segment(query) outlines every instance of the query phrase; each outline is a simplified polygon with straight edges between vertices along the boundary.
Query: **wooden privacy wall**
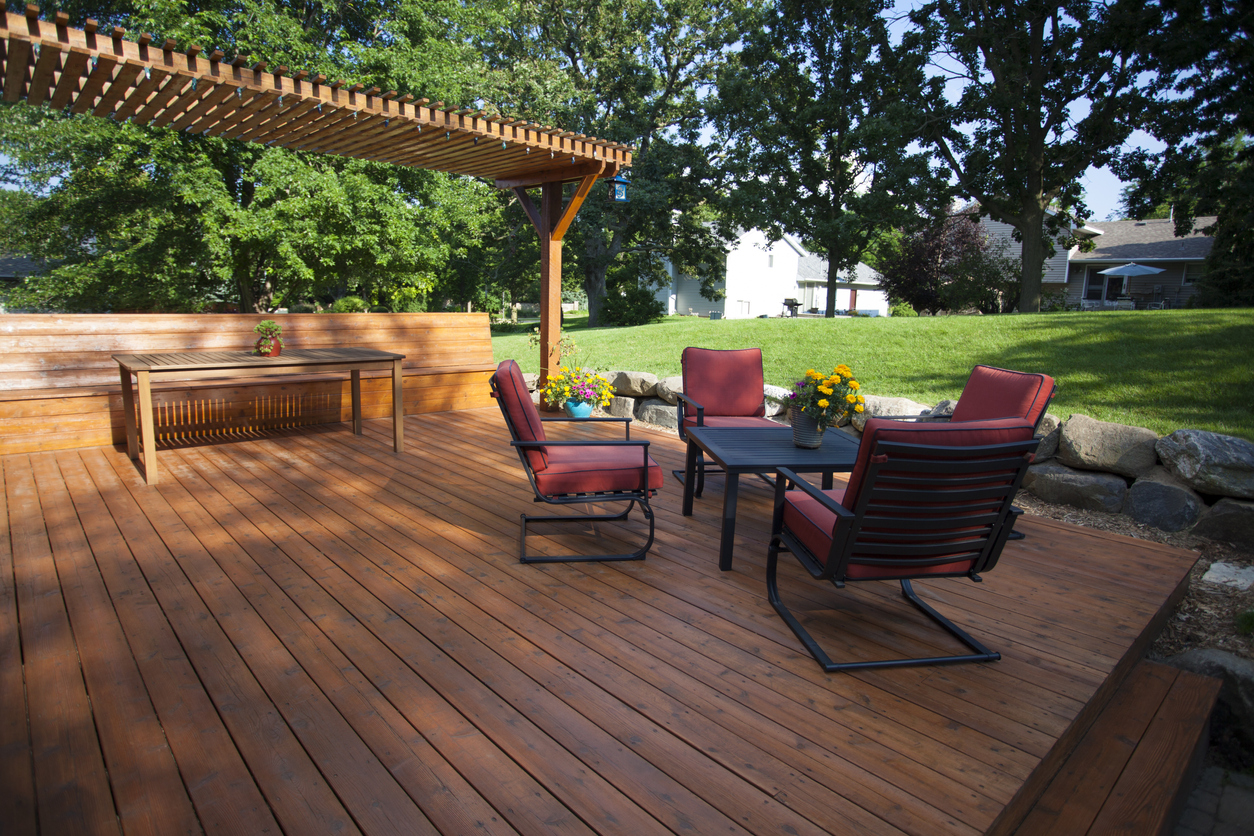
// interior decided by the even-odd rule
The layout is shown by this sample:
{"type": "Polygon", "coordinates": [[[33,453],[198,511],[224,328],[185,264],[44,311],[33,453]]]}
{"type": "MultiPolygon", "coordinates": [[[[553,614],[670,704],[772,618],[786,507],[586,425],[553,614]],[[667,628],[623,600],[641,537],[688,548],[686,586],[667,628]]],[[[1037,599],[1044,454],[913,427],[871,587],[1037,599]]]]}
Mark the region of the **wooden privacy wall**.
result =
{"type": "MultiPolygon", "coordinates": [[[[419,314],[173,315],[160,314],[0,315],[0,454],[126,443],[120,375],[112,354],[197,350],[250,350],[255,341],[254,326],[263,319],[272,318],[283,326],[284,348],[361,347],[404,354],[404,412],[410,414],[490,406],[488,379],[494,369],[487,313],[419,314]]],[[[154,383],[154,404],[159,438],[176,439],[257,429],[351,420],[351,399],[347,375],[284,375],[269,377],[154,383]]],[[[365,419],[391,416],[390,374],[366,372],[362,376],[362,406],[365,419]]]]}

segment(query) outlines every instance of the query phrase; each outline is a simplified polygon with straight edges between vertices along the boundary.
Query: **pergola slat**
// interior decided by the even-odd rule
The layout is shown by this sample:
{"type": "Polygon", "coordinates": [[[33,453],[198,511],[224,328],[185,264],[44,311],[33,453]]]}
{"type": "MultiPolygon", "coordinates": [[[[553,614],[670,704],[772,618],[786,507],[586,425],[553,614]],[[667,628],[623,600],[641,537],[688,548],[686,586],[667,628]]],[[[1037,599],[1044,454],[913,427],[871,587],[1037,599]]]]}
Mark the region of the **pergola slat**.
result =
{"type": "Polygon", "coordinates": [[[624,145],[492,117],[478,111],[457,111],[370,94],[377,89],[364,91],[233,65],[216,53],[205,58],[196,49],[184,54],[154,43],[127,41],[118,34],[81,30],[18,14],[4,14],[3,100],[13,102],[25,99],[37,104],[50,100],[53,107],[201,133],[222,134],[245,122],[280,96],[286,109],[308,103],[359,116],[354,124],[339,118],[324,119],[293,137],[256,136],[261,140],[350,156],[359,148],[379,156],[372,140],[384,132],[398,143],[388,158],[422,160],[421,165],[466,175],[495,178],[502,173],[535,170],[534,151],[550,151],[557,157],[569,157],[574,165],[594,159],[620,168],[631,164],[631,149],[624,145]],[[455,146],[464,154],[429,153],[427,131],[446,132],[466,141],[455,146]],[[315,136],[323,129],[337,132],[333,142],[315,136]],[[406,132],[394,128],[411,125],[422,130],[406,132]],[[57,64],[64,66],[53,88],[57,64]],[[375,124],[383,119],[388,123],[382,132],[375,124]]]}

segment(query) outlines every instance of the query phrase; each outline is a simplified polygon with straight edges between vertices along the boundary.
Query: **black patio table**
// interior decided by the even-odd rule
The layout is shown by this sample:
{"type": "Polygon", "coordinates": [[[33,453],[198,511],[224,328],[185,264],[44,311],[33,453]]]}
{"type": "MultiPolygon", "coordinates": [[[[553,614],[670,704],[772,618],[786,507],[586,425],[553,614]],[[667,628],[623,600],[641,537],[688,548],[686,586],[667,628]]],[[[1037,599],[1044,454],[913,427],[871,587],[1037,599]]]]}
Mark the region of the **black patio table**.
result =
{"type": "Polygon", "coordinates": [[[851,471],[857,458],[859,440],[833,427],[826,430],[821,447],[814,449],[799,448],[793,444],[791,428],[782,425],[778,428],[723,428],[701,427],[686,429],[687,449],[682,514],[689,517],[692,512],[697,456],[699,449],[726,471],[726,482],[724,492],[719,564],[721,570],[730,570],[734,543],[735,521],[739,478],[741,474],[767,474],[782,466],[798,472],[823,472],[823,489],[831,489],[833,471],[851,471]]]}

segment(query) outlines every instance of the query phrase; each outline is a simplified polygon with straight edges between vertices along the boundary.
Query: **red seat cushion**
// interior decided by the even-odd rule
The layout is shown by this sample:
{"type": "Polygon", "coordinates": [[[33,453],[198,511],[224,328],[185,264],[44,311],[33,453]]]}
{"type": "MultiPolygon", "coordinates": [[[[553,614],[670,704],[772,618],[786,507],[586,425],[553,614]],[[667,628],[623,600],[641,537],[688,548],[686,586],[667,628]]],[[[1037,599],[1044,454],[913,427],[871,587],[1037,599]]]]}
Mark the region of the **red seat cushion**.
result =
{"type": "MultiPolygon", "coordinates": [[[[760,349],[722,350],[687,347],[681,355],[684,394],[701,404],[706,418],[713,416],[764,416],[762,354],[760,349]]],[[[685,418],[691,417],[695,420],[696,410],[685,403],[685,418]]]]}
{"type": "Polygon", "coordinates": [[[1046,409],[1056,386],[1051,377],[1043,374],[1021,372],[978,365],[973,370],[954,409],[951,422],[965,422],[1017,417],[1025,419],[1035,427],[1046,409]]]}
{"type": "MultiPolygon", "coordinates": [[[[755,428],[768,427],[779,428],[781,425],[765,417],[741,416],[711,416],[707,414],[704,419],[704,426],[719,428],[755,428]]],[[[684,419],[684,427],[696,427],[697,423],[695,415],[684,419]]]]}
{"type": "MultiPolygon", "coordinates": [[[[493,378],[495,389],[512,423],[516,441],[542,441],[547,440],[539,414],[517,364],[513,359],[501,361],[493,378]]],[[[525,454],[532,470],[537,473],[545,470],[548,465],[547,447],[526,449],[525,454]]]]}
{"type": "MultiPolygon", "coordinates": [[[[543,496],[584,493],[642,490],[644,453],[640,447],[590,445],[574,447],[548,447],[548,467],[542,472],[536,472],[535,477],[538,490],[543,496]]],[[[659,490],[663,483],[663,471],[650,456],[648,462],[648,490],[659,490]]]]}

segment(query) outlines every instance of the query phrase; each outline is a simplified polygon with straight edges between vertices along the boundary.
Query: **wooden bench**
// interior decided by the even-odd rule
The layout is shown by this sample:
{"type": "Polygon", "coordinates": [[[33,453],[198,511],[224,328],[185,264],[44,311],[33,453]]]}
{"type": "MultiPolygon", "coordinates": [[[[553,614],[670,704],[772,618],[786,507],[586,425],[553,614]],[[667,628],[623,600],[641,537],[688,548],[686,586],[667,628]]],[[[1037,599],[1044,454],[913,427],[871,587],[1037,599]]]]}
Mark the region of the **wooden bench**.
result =
{"type": "MultiPolygon", "coordinates": [[[[414,314],[176,315],[154,314],[0,315],[0,455],[125,443],[125,428],[117,354],[196,350],[245,350],[255,343],[254,325],[265,318],[281,323],[285,348],[363,347],[404,354],[404,413],[411,414],[491,406],[488,380],[495,369],[487,313],[414,314]]],[[[350,385],[347,375],[289,375],[249,379],[169,381],[153,387],[158,437],[167,439],[352,420],[350,385]]],[[[381,418],[391,416],[390,374],[364,373],[361,382],[363,418],[381,418]]]]}
{"type": "Polygon", "coordinates": [[[1042,794],[1017,831],[1015,836],[1104,836],[1115,833],[1142,836],[1172,833],[1203,762],[1209,739],[1209,719],[1220,689],[1221,681],[1144,660],[1128,675],[1042,794]]]}

